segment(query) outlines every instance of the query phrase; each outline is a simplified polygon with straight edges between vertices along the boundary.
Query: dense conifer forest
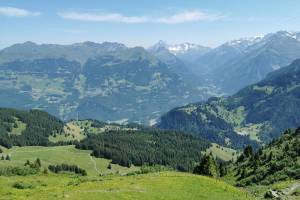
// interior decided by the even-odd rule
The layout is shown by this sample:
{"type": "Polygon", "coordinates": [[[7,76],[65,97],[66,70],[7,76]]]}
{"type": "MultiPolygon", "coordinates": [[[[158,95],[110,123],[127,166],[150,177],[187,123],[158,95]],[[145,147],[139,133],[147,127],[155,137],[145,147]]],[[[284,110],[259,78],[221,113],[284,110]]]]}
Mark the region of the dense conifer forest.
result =
{"type": "Polygon", "coordinates": [[[0,108],[0,145],[7,147],[18,146],[45,146],[49,145],[48,137],[55,133],[61,133],[63,130],[64,123],[60,120],[54,117],[43,111],[36,110],[24,111],[17,110],[13,109],[0,108]],[[21,127],[18,126],[23,126],[19,133],[13,130],[21,127]]]}
{"type": "Polygon", "coordinates": [[[267,185],[275,183],[281,181],[300,179],[300,127],[294,131],[289,129],[285,131],[282,137],[278,139],[274,139],[271,143],[262,148],[255,153],[250,146],[246,148],[243,153],[239,157],[236,163],[233,165],[234,175],[236,177],[239,186],[242,186],[254,184],[260,184],[267,185]]]}
{"type": "Polygon", "coordinates": [[[201,157],[201,151],[203,151],[209,147],[210,143],[204,140],[191,135],[187,135],[180,133],[155,130],[144,130],[140,131],[111,131],[95,135],[88,135],[88,137],[76,145],[77,148],[82,149],[88,149],[93,151],[92,155],[98,157],[112,159],[112,162],[129,167],[133,164],[139,166],[146,164],[152,165],[157,164],[170,166],[181,171],[192,171],[194,167],[201,157]]]}

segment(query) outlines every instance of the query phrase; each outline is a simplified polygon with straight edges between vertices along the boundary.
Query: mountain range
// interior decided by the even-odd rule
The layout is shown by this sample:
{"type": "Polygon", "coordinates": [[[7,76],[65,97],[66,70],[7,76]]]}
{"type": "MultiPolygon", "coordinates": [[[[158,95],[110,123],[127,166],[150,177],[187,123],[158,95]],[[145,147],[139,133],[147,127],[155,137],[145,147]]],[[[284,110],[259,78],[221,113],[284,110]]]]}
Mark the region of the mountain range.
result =
{"type": "Polygon", "coordinates": [[[151,125],[155,124],[161,115],[174,107],[183,106],[192,102],[204,101],[213,96],[229,95],[248,85],[256,83],[266,77],[268,73],[288,65],[294,60],[300,57],[300,33],[294,32],[281,31],[263,36],[236,40],[228,42],[215,48],[211,48],[191,43],[169,45],[161,41],[147,49],[140,47],[128,48],[124,44],[108,42],[101,43],[85,42],[68,45],[46,44],[36,44],[32,42],[27,42],[10,46],[0,51],[0,106],[27,109],[33,108],[45,110],[64,120],[75,118],[92,118],[105,121],[126,122],[137,122],[151,125]]]}
{"type": "Polygon", "coordinates": [[[168,62],[164,62],[146,50],[141,47],[129,48],[122,44],[105,42],[100,44],[91,42],[87,42],[67,45],[44,44],[40,45],[30,42],[22,43],[3,49],[0,53],[0,97],[1,95],[0,106],[27,109],[33,108],[45,110],[65,120],[73,118],[90,118],[108,121],[116,121],[121,122],[132,121],[151,124],[163,113],[176,106],[207,98],[214,89],[204,85],[199,78],[187,72],[179,73],[180,62],[177,67],[168,62]]]}
{"type": "Polygon", "coordinates": [[[193,103],[182,107],[176,108],[170,111],[162,117],[158,127],[165,129],[174,129],[192,133],[198,135],[202,136],[211,141],[226,145],[240,146],[242,142],[239,136],[246,136],[251,140],[263,144],[270,141],[275,138],[278,138],[283,131],[288,128],[296,128],[300,122],[299,114],[300,110],[300,60],[296,60],[291,65],[282,68],[269,74],[265,79],[255,84],[248,86],[229,97],[214,97],[205,102],[193,103]]]}
{"type": "Polygon", "coordinates": [[[207,48],[195,45],[176,45],[176,47],[165,45],[169,52],[176,56],[183,61],[188,68],[202,79],[205,80],[219,88],[224,94],[232,94],[246,86],[257,82],[265,78],[267,74],[282,67],[286,66],[296,59],[300,58],[300,33],[298,32],[279,31],[277,32],[255,37],[239,39],[227,42],[215,48],[207,48]],[[194,52],[199,51],[192,58],[190,51],[194,52]],[[180,48],[178,47],[187,47],[185,48],[180,48]],[[176,51],[177,49],[182,51],[176,51]]]}

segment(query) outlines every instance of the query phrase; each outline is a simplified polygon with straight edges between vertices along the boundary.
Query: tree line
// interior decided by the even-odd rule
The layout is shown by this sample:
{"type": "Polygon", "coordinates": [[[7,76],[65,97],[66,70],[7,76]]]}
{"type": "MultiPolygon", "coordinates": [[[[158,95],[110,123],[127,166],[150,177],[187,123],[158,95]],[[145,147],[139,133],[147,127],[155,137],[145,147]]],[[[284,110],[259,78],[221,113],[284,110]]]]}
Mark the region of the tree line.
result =
{"type": "Polygon", "coordinates": [[[254,184],[262,184],[266,185],[274,183],[279,181],[283,181],[293,179],[300,179],[300,167],[299,163],[300,159],[300,127],[294,131],[290,130],[285,131],[281,138],[275,139],[270,143],[256,152],[255,153],[250,145],[244,151],[239,157],[233,167],[237,181],[239,186],[242,186],[254,184]]]}
{"type": "Polygon", "coordinates": [[[52,116],[45,112],[37,110],[23,111],[12,109],[0,108],[0,145],[9,148],[13,146],[46,146],[50,145],[48,138],[51,135],[55,133],[59,133],[63,132],[64,123],[60,120],[53,116],[52,116]],[[21,135],[11,134],[13,127],[16,126],[16,121],[18,118],[22,123],[26,124],[26,128],[22,131],[21,135]]]}
{"type": "Polygon", "coordinates": [[[55,173],[59,173],[64,171],[65,172],[72,172],[76,174],[82,175],[83,176],[87,176],[87,174],[86,170],[85,170],[81,168],[76,165],[60,164],[56,165],[49,165],[48,168],[51,172],[55,173]]]}
{"type": "Polygon", "coordinates": [[[192,171],[201,156],[201,152],[210,147],[211,144],[205,140],[199,138],[195,136],[175,132],[163,131],[154,129],[150,130],[127,131],[110,131],[99,134],[90,134],[82,141],[76,144],[76,148],[87,150],[92,150],[92,156],[111,159],[113,163],[129,167],[132,165],[141,166],[146,164],[151,165],[156,165],[154,164],[169,166],[180,171],[192,171]]]}

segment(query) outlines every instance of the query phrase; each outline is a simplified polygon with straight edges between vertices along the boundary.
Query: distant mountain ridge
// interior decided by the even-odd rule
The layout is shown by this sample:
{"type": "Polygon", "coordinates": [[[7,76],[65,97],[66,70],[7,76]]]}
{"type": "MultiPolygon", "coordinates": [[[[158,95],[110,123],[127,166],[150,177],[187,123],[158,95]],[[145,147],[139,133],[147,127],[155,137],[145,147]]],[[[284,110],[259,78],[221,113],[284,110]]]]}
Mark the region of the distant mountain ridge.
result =
{"type": "Polygon", "coordinates": [[[132,121],[151,124],[164,112],[173,107],[202,99],[206,99],[214,89],[207,88],[196,76],[193,80],[190,75],[183,73],[179,70],[183,64],[179,61],[177,66],[161,60],[141,47],[129,48],[122,44],[105,42],[100,44],[91,42],[87,42],[67,45],[44,44],[40,45],[30,42],[17,44],[0,51],[0,97],[1,95],[0,106],[5,107],[43,109],[65,120],[73,118],[92,118],[101,120],[125,122],[132,121]]]}
{"type": "Polygon", "coordinates": [[[19,108],[36,108],[43,109],[65,120],[79,116],[96,118],[100,120],[119,121],[133,121],[151,124],[155,124],[160,115],[172,108],[194,102],[202,101],[212,96],[219,96],[223,94],[231,94],[246,86],[257,82],[265,78],[268,73],[285,66],[300,57],[300,33],[294,32],[280,31],[263,36],[230,41],[216,48],[209,48],[194,44],[186,43],[175,45],[169,45],[161,41],[148,49],[140,47],[130,48],[120,43],[108,42],[101,43],[87,42],[66,45],[25,43],[13,45],[0,51],[0,77],[1,95],[0,106],[5,106],[19,108]]]}
{"type": "Polygon", "coordinates": [[[293,61],[300,58],[300,32],[278,31],[279,32],[267,34],[263,36],[258,36],[247,38],[243,38],[227,42],[215,48],[209,48],[194,44],[186,43],[175,45],[169,45],[162,41],[159,42],[150,48],[156,49],[156,51],[164,49],[174,56],[181,60],[187,68],[201,79],[207,80],[207,83],[215,85],[221,91],[226,94],[231,94],[246,86],[257,82],[265,78],[267,74],[282,67],[289,65],[293,61]]]}
{"type": "Polygon", "coordinates": [[[203,55],[211,50],[211,48],[209,47],[204,46],[192,43],[187,42],[179,44],[168,44],[165,42],[161,40],[149,48],[150,52],[155,52],[166,51],[171,54],[182,60],[182,61],[187,62],[188,65],[195,61],[202,55],[203,55]]]}
{"type": "Polygon", "coordinates": [[[265,143],[270,141],[275,138],[279,137],[284,130],[290,127],[298,127],[300,123],[299,111],[300,113],[300,60],[296,60],[289,66],[285,67],[270,74],[263,80],[256,84],[251,85],[241,90],[232,96],[219,98],[211,98],[206,102],[195,103],[182,107],[176,108],[170,111],[162,117],[158,127],[166,129],[179,130],[200,135],[214,142],[221,144],[229,145],[233,144],[239,146],[241,141],[235,139],[239,136],[246,136],[250,139],[261,143],[265,143]]]}
{"type": "Polygon", "coordinates": [[[71,61],[75,61],[79,62],[83,64],[90,58],[101,55],[127,49],[125,45],[120,43],[110,42],[96,43],[88,41],[81,43],[77,43],[68,45],[46,44],[37,44],[29,41],[21,44],[16,44],[6,48],[0,51],[0,63],[5,63],[17,60],[28,60],[50,58],[64,58],[71,61]]]}
{"type": "Polygon", "coordinates": [[[210,51],[202,56],[196,61],[197,63],[195,71],[202,76],[208,77],[215,85],[219,87],[225,92],[231,94],[246,86],[257,82],[263,79],[269,73],[275,70],[288,65],[296,59],[300,58],[300,33],[296,32],[278,31],[280,32],[268,34],[262,37],[256,37],[248,39],[236,40],[226,43],[210,51]]]}

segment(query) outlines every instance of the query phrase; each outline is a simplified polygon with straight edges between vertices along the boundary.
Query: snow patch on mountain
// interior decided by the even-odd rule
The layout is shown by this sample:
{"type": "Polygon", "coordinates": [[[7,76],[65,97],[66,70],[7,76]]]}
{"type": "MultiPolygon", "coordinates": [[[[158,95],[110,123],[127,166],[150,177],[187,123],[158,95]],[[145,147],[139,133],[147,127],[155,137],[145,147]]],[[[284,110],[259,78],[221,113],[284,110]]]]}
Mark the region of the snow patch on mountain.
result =
{"type": "Polygon", "coordinates": [[[156,43],[156,44],[149,48],[150,49],[153,51],[166,50],[175,55],[184,54],[190,51],[193,51],[209,49],[209,47],[202,46],[200,45],[187,42],[179,44],[172,44],[172,45],[167,43],[167,42],[160,40],[160,41],[156,43]]]}
{"type": "Polygon", "coordinates": [[[173,45],[169,45],[168,47],[168,50],[172,53],[176,55],[179,54],[183,54],[191,50],[197,50],[205,48],[206,48],[208,47],[204,47],[196,44],[188,43],[189,42],[185,43],[173,45]]]}

